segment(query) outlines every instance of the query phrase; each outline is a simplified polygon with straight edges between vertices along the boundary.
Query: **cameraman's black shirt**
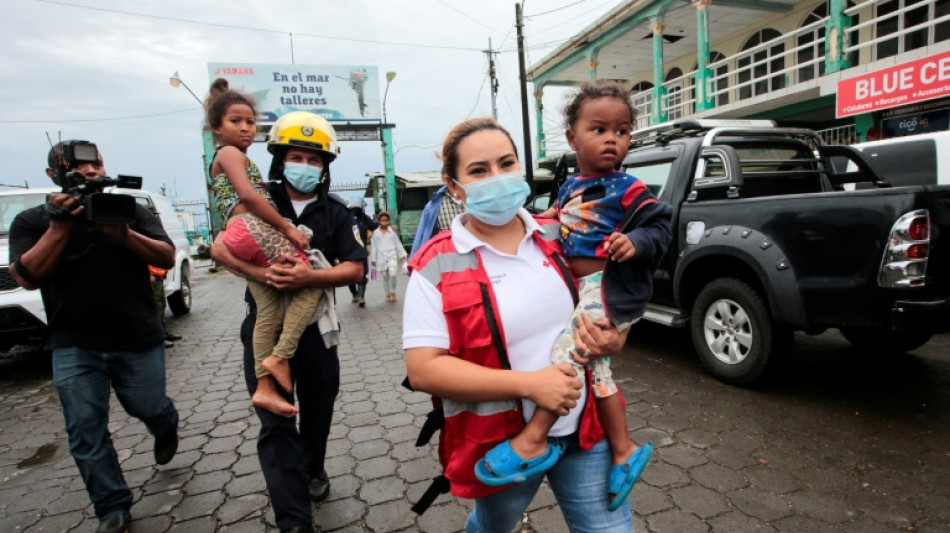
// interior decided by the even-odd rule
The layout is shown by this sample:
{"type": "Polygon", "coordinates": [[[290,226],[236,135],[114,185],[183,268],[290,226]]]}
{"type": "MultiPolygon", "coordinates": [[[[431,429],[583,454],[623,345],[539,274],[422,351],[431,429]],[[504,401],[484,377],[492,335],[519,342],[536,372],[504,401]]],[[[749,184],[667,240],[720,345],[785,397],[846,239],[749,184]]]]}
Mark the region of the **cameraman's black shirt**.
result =
{"type": "MultiPolygon", "coordinates": [[[[49,327],[48,348],[77,347],[101,350],[137,350],[151,347],[164,339],[165,331],[158,316],[149,277],[148,265],[117,238],[97,232],[89,232],[78,223],[67,244],[58,268],[55,273],[43,282],[41,289],[49,327]]],[[[10,229],[10,263],[32,248],[49,228],[49,220],[43,205],[22,211],[15,219],[10,229]]],[[[136,219],[129,229],[147,237],[172,244],[158,218],[141,205],[136,204],[136,219]]]]}

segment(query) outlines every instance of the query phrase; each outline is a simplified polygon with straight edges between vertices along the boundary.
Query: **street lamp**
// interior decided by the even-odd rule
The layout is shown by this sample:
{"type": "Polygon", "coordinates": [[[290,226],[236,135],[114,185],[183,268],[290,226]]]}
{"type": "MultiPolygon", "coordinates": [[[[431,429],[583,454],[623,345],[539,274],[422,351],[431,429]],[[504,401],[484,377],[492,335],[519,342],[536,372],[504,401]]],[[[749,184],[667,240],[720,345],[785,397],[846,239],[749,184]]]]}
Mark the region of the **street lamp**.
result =
{"type": "Polygon", "coordinates": [[[169,80],[170,85],[174,88],[178,88],[180,86],[184,86],[187,91],[194,97],[199,104],[203,106],[203,103],[180,77],[178,72],[176,70],[173,75],[169,80]]]}
{"type": "MultiPolygon", "coordinates": [[[[204,148],[202,158],[203,162],[204,176],[208,193],[208,209],[210,221],[209,230],[212,240],[222,228],[222,224],[221,215],[217,211],[216,205],[212,196],[211,178],[209,166],[209,162],[213,160],[215,149],[215,145],[213,137],[210,130],[206,127],[202,129],[202,135],[204,148]]],[[[180,77],[177,71],[169,78],[169,84],[174,88],[182,86],[192,95],[203,109],[204,104],[200,99],[180,77]]],[[[212,271],[215,271],[216,266],[212,266],[212,271]]]]}
{"type": "Polygon", "coordinates": [[[392,80],[396,77],[396,71],[388,71],[386,74],[386,86],[383,99],[382,106],[383,122],[385,123],[387,122],[386,111],[386,101],[388,94],[389,85],[392,80]]]}

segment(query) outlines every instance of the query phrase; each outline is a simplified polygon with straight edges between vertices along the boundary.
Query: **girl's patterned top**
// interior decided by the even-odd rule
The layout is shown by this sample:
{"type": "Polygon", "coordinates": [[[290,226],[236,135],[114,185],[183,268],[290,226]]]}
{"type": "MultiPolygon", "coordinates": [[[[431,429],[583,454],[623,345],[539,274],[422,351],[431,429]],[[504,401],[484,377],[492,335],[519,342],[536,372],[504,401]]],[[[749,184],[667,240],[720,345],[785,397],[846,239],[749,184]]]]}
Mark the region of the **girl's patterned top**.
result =
{"type": "MultiPolygon", "coordinates": [[[[221,216],[225,223],[231,217],[231,213],[240,200],[238,195],[226,173],[222,172],[212,178],[211,183],[212,195],[218,212],[221,216]]],[[[247,172],[252,185],[256,191],[264,197],[269,203],[274,204],[263,180],[262,175],[255,163],[246,157],[247,163],[247,172]]]]}

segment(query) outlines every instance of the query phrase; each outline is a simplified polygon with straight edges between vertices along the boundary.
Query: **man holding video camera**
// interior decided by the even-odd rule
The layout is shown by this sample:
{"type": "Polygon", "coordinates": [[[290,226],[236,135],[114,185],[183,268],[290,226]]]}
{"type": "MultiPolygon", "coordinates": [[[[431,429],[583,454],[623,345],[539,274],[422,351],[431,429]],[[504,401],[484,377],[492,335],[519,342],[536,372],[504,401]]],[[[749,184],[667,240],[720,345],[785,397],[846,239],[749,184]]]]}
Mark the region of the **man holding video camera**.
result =
{"type": "Polygon", "coordinates": [[[49,195],[47,204],[22,211],[10,227],[10,271],[18,284],[29,290],[41,289],[48,320],[48,348],[52,350],[53,379],[62,404],[69,446],[100,521],[96,533],[127,533],[133,496],[125,481],[108,428],[110,384],[127,413],[143,421],[154,438],[154,458],[159,465],[169,463],[178,448],[178,414],[166,391],[164,348],[165,332],[155,307],[148,267],[173,268],[175,249],[157,217],[128,196],[101,192],[103,186],[122,183],[106,177],[102,157],[95,145],[85,141],[63,141],[49,150],[47,174],[65,191],[49,195]]]}

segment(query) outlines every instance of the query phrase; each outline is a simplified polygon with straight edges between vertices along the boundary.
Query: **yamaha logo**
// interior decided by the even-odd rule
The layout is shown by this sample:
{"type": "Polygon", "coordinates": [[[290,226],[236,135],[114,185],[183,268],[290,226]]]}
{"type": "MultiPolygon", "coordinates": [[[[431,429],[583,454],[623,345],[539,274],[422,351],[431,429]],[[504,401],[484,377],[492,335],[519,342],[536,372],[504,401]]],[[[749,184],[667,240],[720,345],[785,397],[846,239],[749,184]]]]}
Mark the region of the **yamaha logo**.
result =
{"type": "Polygon", "coordinates": [[[304,126],[301,128],[301,132],[303,135],[308,137],[313,135],[314,131],[312,127],[310,126],[304,126]]]}

